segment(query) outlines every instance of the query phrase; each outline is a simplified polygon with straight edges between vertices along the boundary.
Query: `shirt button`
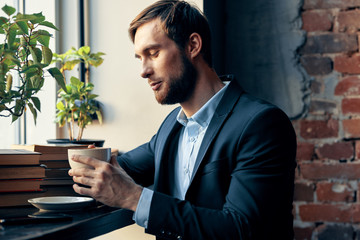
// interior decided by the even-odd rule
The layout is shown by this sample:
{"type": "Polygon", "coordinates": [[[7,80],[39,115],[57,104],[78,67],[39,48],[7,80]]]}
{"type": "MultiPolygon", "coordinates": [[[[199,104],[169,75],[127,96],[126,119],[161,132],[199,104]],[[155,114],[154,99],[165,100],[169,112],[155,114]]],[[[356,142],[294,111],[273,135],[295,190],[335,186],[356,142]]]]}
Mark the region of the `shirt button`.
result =
{"type": "Polygon", "coordinates": [[[190,139],[190,142],[194,142],[195,140],[194,136],[193,138],[192,136],[190,139]]]}

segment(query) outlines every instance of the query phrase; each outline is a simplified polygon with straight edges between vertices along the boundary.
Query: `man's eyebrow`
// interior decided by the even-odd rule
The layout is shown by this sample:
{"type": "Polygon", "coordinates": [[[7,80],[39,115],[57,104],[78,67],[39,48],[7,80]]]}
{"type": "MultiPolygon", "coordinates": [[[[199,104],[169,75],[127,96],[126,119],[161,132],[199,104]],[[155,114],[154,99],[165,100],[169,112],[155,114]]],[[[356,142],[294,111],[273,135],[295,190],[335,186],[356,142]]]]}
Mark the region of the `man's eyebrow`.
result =
{"type": "MultiPolygon", "coordinates": [[[[143,53],[145,53],[152,49],[159,48],[160,46],[160,44],[152,44],[148,46],[141,51],[143,53]]],[[[140,58],[140,55],[136,54],[135,53],[135,58],[140,58]]]]}

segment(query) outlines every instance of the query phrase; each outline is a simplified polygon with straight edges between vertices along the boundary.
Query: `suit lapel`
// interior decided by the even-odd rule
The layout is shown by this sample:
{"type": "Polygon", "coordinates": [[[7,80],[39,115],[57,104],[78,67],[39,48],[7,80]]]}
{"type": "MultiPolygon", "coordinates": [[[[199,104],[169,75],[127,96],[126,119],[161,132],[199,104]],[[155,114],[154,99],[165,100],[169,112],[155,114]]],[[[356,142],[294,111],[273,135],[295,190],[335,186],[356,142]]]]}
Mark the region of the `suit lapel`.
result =
{"type": "Polygon", "coordinates": [[[203,141],[200,147],[198,155],[195,163],[194,168],[190,182],[190,186],[192,182],[206,153],[209,147],[223,124],[234,107],[240,96],[242,92],[241,87],[237,84],[235,80],[232,80],[229,84],[228,88],[225,93],[218,106],[211,121],[203,139],[203,141]]]}
{"type": "Polygon", "coordinates": [[[159,133],[155,156],[155,166],[154,185],[154,189],[160,191],[160,192],[167,191],[166,185],[168,185],[170,180],[168,174],[171,166],[174,166],[174,164],[168,162],[175,160],[168,157],[172,156],[171,149],[174,149],[174,147],[177,147],[178,139],[178,132],[182,125],[176,121],[176,116],[179,111],[179,107],[178,109],[173,111],[172,116],[169,116],[170,121],[165,121],[164,126],[162,126],[163,131],[159,133]]]}

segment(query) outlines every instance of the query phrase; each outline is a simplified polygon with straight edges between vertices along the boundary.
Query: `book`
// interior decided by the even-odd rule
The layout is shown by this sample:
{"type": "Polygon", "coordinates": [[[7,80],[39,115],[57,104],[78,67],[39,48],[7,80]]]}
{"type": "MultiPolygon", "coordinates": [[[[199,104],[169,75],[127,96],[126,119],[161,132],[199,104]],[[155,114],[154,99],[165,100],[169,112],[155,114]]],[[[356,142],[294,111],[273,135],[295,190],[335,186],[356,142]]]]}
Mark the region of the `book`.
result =
{"type": "Polygon", "coordinates": [[[22,192],[4,193],[0,193],[0,207],[27,206],[32,204],[28,203],[28,199],[51,196],[83,196],[78,194],[73,190],[72,186],[46,186],[48,187],[44,187],[42,190],[35,192],[22,192]]]}
{"type": "Polygon", "coordinates": [[[0,149],[0,164],[1,166],[8,165],[39,165],[40,155],[42,155],[38,152],[31,151],[23,149],[0,149]]]}
{"type": "Polygon", "coordinates": [[[0,179],[17,179],[36,178],[44,178],[45,176],[45,167],[40,165],[31,165],[27,166],[1,166],[0,169],[0,179]]]}
{"type": "Polygon", "coordinates": [[[71,144],[52,144],[38,145],[40,144],[24,145],[14,144],[10,147],[13,149],[25,149],[30,151],[37,152],[41,153],[40,160],[67,160],[68,158],[68,154],[67,156],[68,149],[78,149],[85,148],[89,147],[87,145],[71,144]]]}
{"type": "Polygon", "coordinates": [[[73,178],[68,174],[68,170],[69,172],[70,168],[54,168],[52,169],[45,169],[45,175],[46,179],[56,178],[71,179],[73,178]]]}
{"type": "Polygon", "coordinates": [[[71,179],[73,178],[46,178],[41,181],[41,187],[44,186],[53,186],[70,185],[72,186],[75,182],[71,179]]]}
{"type": "Polygon", "coordinates": [[[0,193],[3,192],[7,192],[32,191],[41,191],[41,187],[40,187],[42,180],[43,179],[7,179],[5,180],[0,180],[0,193]]]}
{"type": "Polygon", "coordinates": [[[40,160],[40,164],[42,164],[47,168],[68,168],[69,170],[70,166],[68,160],[40,160]]]}

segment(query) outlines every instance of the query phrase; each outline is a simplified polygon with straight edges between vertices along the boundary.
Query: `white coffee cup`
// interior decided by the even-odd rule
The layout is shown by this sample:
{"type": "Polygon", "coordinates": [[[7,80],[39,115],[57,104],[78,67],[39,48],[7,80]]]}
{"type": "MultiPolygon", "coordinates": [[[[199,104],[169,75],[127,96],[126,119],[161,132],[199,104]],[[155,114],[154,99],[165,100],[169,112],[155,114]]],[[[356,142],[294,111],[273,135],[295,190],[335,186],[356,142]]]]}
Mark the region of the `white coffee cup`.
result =
{"type": "Polygon", "coordinates": [[[69,163],[71,168],[93,168],[90,166],[82,163],[76,162],[71,159],[73,155],[78,155],[87,156],[103,161],[109,162],[111,158],[111,148],[107,148],[97,147],[98,148],[94,148],[74,149],[68,149],[68,157],[69,163]]]}

